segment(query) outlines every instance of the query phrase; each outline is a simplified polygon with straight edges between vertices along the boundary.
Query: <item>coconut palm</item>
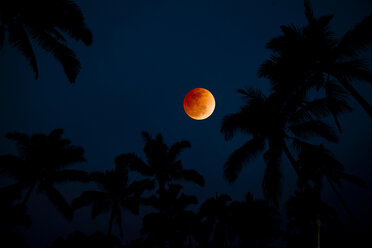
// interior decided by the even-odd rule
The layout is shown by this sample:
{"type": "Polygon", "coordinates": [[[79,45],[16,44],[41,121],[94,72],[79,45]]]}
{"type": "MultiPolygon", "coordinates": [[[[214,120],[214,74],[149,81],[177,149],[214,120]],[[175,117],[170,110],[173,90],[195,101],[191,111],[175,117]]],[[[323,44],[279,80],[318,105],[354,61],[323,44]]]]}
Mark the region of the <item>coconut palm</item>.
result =
{"type": "Polygon", "coordinates": [[[37,187],[39,193],[44,193],[53,205],[68,219],[72,219],[72,211],[68,203],[57,189],[54,183],[61,183],[69,181],[88,181],[88,173],[79,170],[69,169],[65,168],[76,163],[85,161],[83,148],[78,146],[72,146],[70,140],[62,138],[63,129],[54,129],[49,135],[37,134],[30,136],[26,134],[16,132],[6,134],[7,138],[17,143],[19,156],[9,155],[4,155],[0,156],[0,172],[7,174],[17,180],[15,188],[24,189],[26,187],[27,191],[21,204],[25,205],[30,197],[34,189],[37,187]]]}
{"type": "Polygon", "coordinates": [[[141,132],[145,142],[144,152],[146,156],[147,163],[134,154],[126,154],[126,158],[131,165],[131,170],[137,171],[145,176],[155,177],[157,181],[159,189],[159,193],[163,192],[168,184],[175,180],[182,180],[194,182],[200,186],[204,186],[204,178],[196,171],[192,169],[184,169],[180,160],[178,160],[178,156],[183,149],[190,147],[190,143],[187,141],[183,141],[177,142],[170,147],[164,143],[162,135],[158,134],[154,140],[147,132],[141,132]]]}
{"type": "Polygon", "coordinates": [[[92,219],[106,212],[110,212],[108,230],[108,234],[111,234],[113,222],[116,221],[120,231],[120,236],[123,236],[122,221],[122,210],[128,210],[134,214],[139,214],[139,207],[142,200],[141,194],[146,190],[153,189],[154,183],[147,179],[138,181],[130,182],[128,177],[129,169],[129,165],[123,154],[115,158],[115,169],[108,170],[104,173],[100,172],[93,172],[91,175],[91,180],[97,184],[100,190],[93,190],[85,191],[77,198],[72,201],[72,206],[74,210],[90,205],[92,205],[92,210],[91,215],[92,219]]]}
{"type": "Polygon", "coordinates": [[[356,222],[356,220],[337,188],[342,189],[343,185],[342,182],[345,181],[364,188],[367,187],[363,180],[356,176],[344,172],[344,166],[335,158],[331,152],[322,145],[315,145],[307,143],[302,142],[298,140],[294,140],[294,144],[299,151],[299,158],[298,162],[303,175],[307,181],[311,181],[315,188],[319,188],[319,194],[321,189],[323,185],[323,181],[326,181],[330,186],[337,196],[345,209],[352,219],[356,222]]]}
{"type": "MultiPolygon", "coordinates": [[[[318,245],[326,243],[324,242],[329,234],[325,234],[325,232],[335,232],[335,230],[340,230],[341,223],[338,221],[336,211],[325,203],[320,198],[320,189],[315,187],[313,189],[305,191],[296,191],[293,197],[290,198],[286,204],[286,214],[288,218],[287,229],[288,229],[287,246],[290,247],[304,247],[308,248],[319,247],[323,247],[318,245]],[[320,233],[323,233],[324,238],[320,238],[320,233]]],[[[324,247],[328,247],[326,244],[324,247]]]]}
{"type": "Polygon", "coordinates": [[[263,200],[254,199],[252,194],[248,193],[243,201],[234,201],[229,204],[229,239],[237,244],[233,247],[272,247],[273,240],[281,235],[279,224],[280,224],[279,214],[276,208],[272,207],[267,201],[263,200]]]}
{"type": "Polygon", "coordinates": [[[6,34],[10,44],[19,49],[22,54],[28,61],[37,79],[39,75],[38,67],[33,48],[33,42],[40,46],[45,50],[53,55],[55,59],[60,62],[69,81],[74,83],[80,70],[80,63],[75,54],[66,44],[66,34],[77,41],[81,41],[88,45],[92,44],[92,36],[91,31],[87,28],[82,11],[77,4],[70,0],[55,0],[51,1],[45,0],[36,0],[32,1],[26,0],[2,0],[0,3],[0,49],[2,45],[6,34]]]}
{"type": "Polygon", "coordinates": [[[223,248],[231,246],[229,238],[230,221],[229,204],[231,200],[231,196],[224,194],[218,195],[216,192],[216,197],[209,198],[201,205],[198,213],[201,223],[199,229],[199,243],[201,247],[219,247],[223,248]]]}
{"type": "Polygon", "coordinates": [[[145,204],[154,207],[157,211],[144,216],[143,221],[143,227],[141,231],[145,239],[145,244],[149,247],[169,247],[173,248],[183,247],[187,244],[192,244],[192,240],[196,241],[195,238],[198,220],[196,214],[186,209],[189,206],[197,203],[197,200],[195,196],[191,196],[180,193],[183,186],[172,184],[160,194],[146,199],[145,204]]]}
{"type": "Polygon", "coordinates": [[[361,57],[361,52],[365,51],[372,42],[372,35],[370,31],[372,28],[372,14],[366,17],[352,29],[344,34],[341,39],[337,40],[335,34],[330,30],[329,25],[334,15],[322,16],[318,18],[314,16],[312,8],[308,1],[305,1],[305,14],[308,24],[302,28],[291,25],[282,25],[281,30],[283,34],[274,38],[267,43],[267,48],[273,51],[271,57],[262,64],[259,70],[258,76],[269,78],[275,92],[286,96],[293,94],[307,94],[310,89],[323,89],[326,95],[338,95],[336,104],[332,103],[332,98],[329,104],[329,108],[338,126],[340,127],[337,117],[340,113],[350,110],[342,95],[349,94],[355,98],[368,114],[372,117],[372,107],[355,89],[352,84],[353,81],[364,81],[372,83],[372,74],[368,69],[367,61],[361,57]],[[340,104],[347,105],[340,109],[340,104]],[[334,84],[339,85],[335,88],[334,84]]]}
{"type": "Polygon", "coordinates": [[[239,112],[225,116],[222,122],[221,132],[225,135],[226,140],[232,139],[238,130],[253,137],[230,155],[224,166],[224,173],[225,177],[230,183],[236,180],[244,165],[248,163],[261,152],[266,151],[263,155],[266,167],[262,184],[265,196],[277,205],[280,194],[280,186],[281,176],[280,167],[283,151],[299,177],[301,178],[298,163],[288,147],[287,142],[297,138],[304,140],[310,137],[319,137],[333,142],[337,142],[337,136],[331,127],[322,121],[315,118],[319,113],[317,104],[312,101],[308,102],[298,95],[293,96],[284,103],[280,95],[272,94],[267,97],[257,90],[249,89],[247,90],[238,90],[244,97],[246,103],[241,108],[239,112]]]}

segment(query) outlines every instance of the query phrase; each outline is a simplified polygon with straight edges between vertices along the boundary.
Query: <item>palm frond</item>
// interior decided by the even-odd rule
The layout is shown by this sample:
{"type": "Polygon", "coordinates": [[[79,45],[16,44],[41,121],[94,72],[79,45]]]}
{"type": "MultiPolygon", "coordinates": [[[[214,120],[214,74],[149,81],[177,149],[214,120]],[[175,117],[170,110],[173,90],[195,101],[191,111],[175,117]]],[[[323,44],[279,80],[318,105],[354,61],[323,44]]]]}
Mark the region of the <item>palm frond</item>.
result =
{"type": "Polygon", "coordinates": [[[358,56],[360,52],[365,50],[372,42],[372,33],[369,31],[372,30],[372,15],[370,15],[365,18],[358,24],[344,35],[338,45],[337,50],[340,56],[348,56],[353,57],[358,56]]]}
{"type": "Polygon", "coordinates": [[[58,27],[62,30],[68,34],[74,39],[79,41],[79,40],[83,41],[87,45],[92,45],[92,33],[87,27],[85,23],[84,16],[80,8],[77,4],[72,1],[67,1],[57,0],[53,5],[54,9],[55,8],[53,20],[58,27]]]}
{"type": "Polygon", "coordinates": [[[186,148],[190,148],[191,146],[190,142],[185,140],[183,141],[177,142],[172,145],[169,150],[168,156],[170,161],[173,162],[177,159],[177,157],[182,150],[186,148]]]}
{"type": "Polygon", "coordinates": [[[344,61],[336,63],[333,68],[332,72],[348,81],[366,81],[364,82],[372,83],[372,74],[369,70],[369,69],[368,65],[365,60],[359,59],[353,59],[355,60],[344,61]]]}
{"type": "Polygon", "coordinates": [[[31,44],[29,40],[26,32],[23,27],[21,23],[17,22],[13,23],[10,23],[10,25],[8,25],[8,38],[10,43],[19,49],[22,54],[28,61],[32,69],[35,74],[35,79],[38,79],[38,68],[35,55],[31,44]]]}
{"type": "Polygon", "coordinates": [[[74,210],[84,207],[96,202],[100,202],[104,201],[108,199],[108,197],[107,193],[98,191],[84,191],[81,195],[73,200],[71,205],[74,210]]]}
{"type": "Polygon", "coordinates": [[[79,72],[81,67],[79,61],[76,56],[74,52],[64,44],[60,42],[54,37],[45,31],[38,29],[31,29],[30,32],[32,36],[38,43],[44,49],[52,54],[61,64],[67,77],[71,83],[74,83],[79,72]]]}
{"type": "Polygon", "coordinates": [[[296,136],[303,138],[316,137],[320,137],[332,142],[337,142],[338,140],[338,136],[330,126],[322,121],[318,120],[311,120],[306,122],[292,125],[287,128],[296,136]]]}
{"type": "Polygon", "coordinates": [[[360,178],[356,176],[349,174],[345,173],[341,173],[340,176],[341,179],[349,182],[360,187],[365,188],[367,187],[366,183],[360,178]]]}
{"type": "Polygon", "coordinates": [[[142,160],[142,159],[135,154],[133,153],[126,153],[128,154],[124,154],[122,158],[126,160],[126,163],[128,163],[131,170],[136,171],[140,173],[145,176],[153,176],[154,174],[153,170],[145,163],[142,160]]]}
{"type": "Polygon", "coordinates": [[[49,184],[40,184],[41,189],[46,195],[49,200],[58,211],[62,213],[64,217],[68,220],[72,220],[73,214],[72,208],[70,206],[59,191],[51,184],[47,183],[49,184]]]}
{"type": "Polygon", "coordinates": [[[179,172],[176,172],[174,176],[176,178],[181,178],[186,181],[193,182],[202,187],[203,186],[205,185],[204,177],[198,172],[195,170],[191,169],[189,170],[183,170],[179,172]]]}
{"type": "Polygon", "coordinates": [[[244,164],[248,163],[260,152],[265,148],[265,142],[263,139],[257,138],[253,138],[231,154],[228,159],[224,166],[224,175],[228,182],[231,183],[235,181],[236,180],[244,165],[244,164]]]}
{"type": "Polygon", "coordinates": [[[104,201],[98,201],[93,203],[91,214],[91,218],[94,219],[97,217],[97,216],[109,211],[112,205],[111,201],[107,200],[102,200],[104,201]]]}
{"type": "Polygon", "coordinates": [[[23,160],[16,156],[12,155],[0,155],[0,174],[6,174],[12,176],[16,175],[19,170],[22,170],[25,165],[23,160]]]}
{"type": "Polygon", "coordinates": [[[89,173],[84,171],[78,170],[69,169],[65,169],[56,172],[47,178],[52,182],[59,183],[69,182],[71,181],[82,182],[88,182],[90,181],[90,177],[89,173]]]}

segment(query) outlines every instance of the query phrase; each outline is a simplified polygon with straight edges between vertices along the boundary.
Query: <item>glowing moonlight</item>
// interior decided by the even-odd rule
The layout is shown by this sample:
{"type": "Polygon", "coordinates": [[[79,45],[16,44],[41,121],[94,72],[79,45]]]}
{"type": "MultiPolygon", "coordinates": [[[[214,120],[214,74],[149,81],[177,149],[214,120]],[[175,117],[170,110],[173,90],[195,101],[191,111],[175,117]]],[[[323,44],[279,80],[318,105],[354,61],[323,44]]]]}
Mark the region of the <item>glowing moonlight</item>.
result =
{"type": "Polygon", "coordinates": [[[202,120],[208,118],[213,112],[215,108],[215,100],[211,92],[203,88],[195,88],[188,92],[185,97],[183,103],[184,109],[187,115],[192,118],[196,120],[202,120]]]}

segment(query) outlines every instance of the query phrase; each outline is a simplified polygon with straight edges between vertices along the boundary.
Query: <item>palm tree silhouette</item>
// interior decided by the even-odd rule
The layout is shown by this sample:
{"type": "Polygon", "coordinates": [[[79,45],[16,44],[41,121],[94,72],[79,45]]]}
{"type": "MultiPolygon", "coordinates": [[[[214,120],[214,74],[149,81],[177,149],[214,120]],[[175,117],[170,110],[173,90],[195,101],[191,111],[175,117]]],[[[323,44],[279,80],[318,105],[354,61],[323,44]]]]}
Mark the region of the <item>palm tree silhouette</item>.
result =
{"type": "Polygon", "coordinates": [[[229,213],[229,202],[231,201],[231,197],[226,194],[218,195],[216,192],[216,197],[211,198],[202,203],[200,207],[198,215],[201,220],[199,231],[200,235],[199,238],[199,242],[201,247],[230,247],[229,234],[228,232],[230,228],[229,213]]]}
{"type": "Polygon", "coordinates": [[[298,138],[302,140],[312,137],[319,137],[333,142],[337,142],[337,136],[331,127],[322,121],[315,118],[319,113],[317,104],[311,101],[309,102],[304,101],[303,97],[296,95],[291,97],[287,102],[283,103],[281,96],[274,93],[267,97],[262,94],[259,90],[247,89],[249,90],[238,90],[238,92],[244,95],[245,105],[241,108],[239,112],[225,116],[222,121],[221,132],[224,133],[226,141],[232,138],[239,131],[251,135],[251,139],[230,155],[224,167],[224,176],[230,183],[236,180],[244,165],[252,160],[259,153],[263,151],[267,148],[263,156],[266,166],[262,184],[264,192],[266,198],[271,200],[274,204],[278,205],[278,196],[280,196],[280,185],[281,177],[280,166],[282,158],[283,151],[300,179],[302,174],[299,170],[299,165],[287,146],[287,142],[292,142],[298,138]]]}
{"type": "MultiPolygon", "coordinates": [[[[314,188],[318,188],[319,194],[321,189],[323,185],[323,180],[326,180],[339,199],[341,203],[349,215],[356,224],[357,222],[351,211],[343,198],[337,188],[342,188],[342,181],[347,181],[361,187],[366,188],[366,183],[358,177],[344,172],[344,166],[336,159],[334,157],[332,153],[322,145],[315,145],[303,142],[296,140],[295,145],[300,152],[298,161],[303,175],[305,180],[313,182],[314,188]]],[[[301,186],[301,183],[298,184],[301,186]]]]}
{"type": "Polygon", "coordinates": [[[145,204],[153,207],[158,210],[143,217],[143,227],[140,232],[144,235],[146,247],[169,247],[174,248],[183,247],[187,244],[192,245],[192,240],[195,240],[196,230],[198,221],[196,215],[191,211],[185,209],[189,206],[197,203],[196,197],[194,196],[185,195],[184,193],[180,194],[182,187],[181,185],[174,185],[172,184],[160,194],[146,199],[145,204]]]}
{"type": "Polygon", "coordinates": [[[134,154],[126,154],[126,158],[131,165],[131,169],[140,173],[146,176],[155,177],[158,183],[159,191],[160,195],[165,189],[167,184],[169,184],[174,180],[182,180],[194,182],[200,186],[204,186],[204,178],[196,171],[192,169],[183,169],[181,161],[177,159],[179,154],[182,150],[191,146],[189,142],[184,140],[184,141],[177,142],[170,147],[165,144],[162,135],[158,134],[154,140],[147,132],[142,132],[142,135],[145,141],[144,151],[147,160],[147,164],[140,158],[134,154]]]}
{"type": "Polygon", "coordinates": [[[272,247],[271,245],[274,239],[280,237],[282,233],[279,226],[280,220],[278,211],[270,205],[267,201],[254,199],[251,193],[248,193],[243,201],[234,201],[229,204],[229,239],[236,242],[236,247],[272,247]]]}
{"type": "Polygon", "coordinates": [[[53,55],[61,64],[67,77],[71,83],[75,81],[80,69],[80,63],[75,54],[67,45],[64,33],[77,41],[81,41],[88,45],[92,45],[92,36],[91,32],[86,26],[83,14],[79,6],[72,1],[68,0],[55,0],[51,1],[43,0],[36,0],[32,1],[26,0],[2,0],[0,3],[0,49],[2,46],[6,32],[10,44],[19,49],[22,54],[28,61],[35,74],[37,80],[39,73],[36,58],[32,46],[32,40],[34,41],[45,50],[53,55]]]}
{"type": "Polygon", "coordinates": [[[364,81],[372,83],[372,74],[368,69],[368,65],[366,60],[361,58],[361,52],[365,50],[372,42],[372,35],[370,31],[372,28],[372,14],[365,18],[351,30],[345,33],[343,37],[339,40],[336,39],[336,35],[330,30],[329,24],[334,15],[323,16],[315,18],[310,3],[305,0],[305,15],[309,24],[301,28],[295,26],[282,25],[281,30],[283,34],[274,38],[267,43],[267,48],[273,51],[271,57],[262,64],[259,70],[258,76],[269,78],[275,92],[286,96],[293,94],[306,94],[311,89],[324,89],[326,95],[340,95],[334,104],[331,99],[328,106],[337,124],[340,128],[337,115],[347,110],[347,105],[340,109],[336,106],[346,105],[344,95],[345,92],[353,96],[369,115],[372,117],[372,107],[355,89],[350,82],[355,81],[364,81]],[[335,84],[339,86],[335,88],[335,84]]]}
{"type": "Polygon", "coordinates": [[[25,205],[30,197],[36,186],[39,193],[44,193],[52,204],[68,219],[72,220],[72,211],[68,203],[54,185],[56,183],[61,183],[69,181],[88,181],[88,173],[79,170],[65,169],[66,167],[76,163],[85,161],[84,156],[84,149],[81,147],[71,145],[71,140],[61,138],[63,131],[62,129],[54,129],[49,135],[37,134],[30,136],[26,134],[16,132],[6,134],[7,138],[16,142],[18,147],[19,156],[9,155],[4,155],[0,156],[0,172],[7,174],[19,181],[13,187],[22,188],[28,188],[27,192],[22,201],[22,205],[25,205]]]}
{"type": "Polygon", "coordinates": [[[116,221],[120,231],[120,236],[123,236],[122,221],[122,209],[128,210],[135,214],[139,214],[139,206],[142,200],[141,196],[144,191],[154,188],[154,182],[148,179],[137,181],[130,183],[128,175],[129,171],[129,165],[124,155],[121,155],[115,158],[115,169],[108,170],[104,173],[100,172],[93,172],[91,175],[91,180],[97,184],[101,190],[99,191],[95,190],[85,191],[77,198],[72,201],[72,206],[74,210],[81,208],[85,206],[92,205],[92,210],[91,215],[92,219],[101,214],[110,211],[110,215],[108,229],[108,234],[111,234],[113,221],[116,221]]]}
{"type": "MultiPolygon", "coordinates": [[[[341,230],[342,225],[337,218],[337,214],[335,210],[320,199],[320,187],[316,187],[305,191],[296,191],[294,195],[290,198],[286,204],[286,214],[288,218],[287,228],[288,232],[287,243],[287,247],[291,248],[298,247],[303,247],[308,248],[319,247],[320,243],[325,244],[325,241],[331,232],[336,233],[341,230]],[[321,231],[324,238],[319,239],[321,231]],[[320,240],[324,241],[319,242],[320,240]]],[[[324,244],[324,247],[331,247],[336,243],[333,241],[328,246],[324,244]]],[[[337,235],[339,240],[340,232],[337,235]]]]}
{"type": "Polygon", "coordinates": [[[28,247],[22,237],[16,233],[13,229],[17,226],[21,226],[29,228],[31,224],[31,218],[27,215],[26,206],[19,204],[14,204],[14,201],[20,196],[19,187],[12,185],[6,187],[0,188],[0,197],[1,201],[0,208],[0,217],[1,221],[0,226],[0,240],[2,246],[7,246],[9,243],[17,247],[28,247]]]}

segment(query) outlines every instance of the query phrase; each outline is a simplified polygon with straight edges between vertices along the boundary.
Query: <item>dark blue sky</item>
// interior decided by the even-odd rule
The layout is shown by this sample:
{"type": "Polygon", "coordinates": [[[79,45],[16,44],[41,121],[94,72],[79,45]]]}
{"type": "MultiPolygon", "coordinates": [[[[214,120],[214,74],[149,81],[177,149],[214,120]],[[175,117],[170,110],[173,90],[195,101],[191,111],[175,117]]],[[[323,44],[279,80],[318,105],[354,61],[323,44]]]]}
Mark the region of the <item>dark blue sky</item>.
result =
{"type": "MultiPolygon", "coordinates": [[[[255,87],[268,92],[270,82],[256,77],[257,68],[270,54],[265,47],[266,42],[280,33],[279,26],[283,24],[305,24],[303,1],[299,0],[249,0],[216,0],[171,0],[151,1],[147,0],[115,1],[82,0],[76,1],[81,7],[94,37],[93,45],[88,47],[70,40],[68,44],[76,51],[82,64],[82,70],[75,84],[69,84],[60,65],[49,55],[39,48],[35,48],[40,70],[40,78],[36,81],[26,61],[17,50],[6,44],[0,54],[0,150],[2,154],[15,152],[15,145],[2,137],[9,131],[17,131],[31,134],[37,132],[47,133],[56,128],[64,128],[66,137],[85,148],[87,162],[78,167],[90,171],[111,169],[114,165],[112,159],[120,153],[135,152],[142,156],[143,141],[140,134],[144,129],[154,135],[161,132],[168,145],[183,139],[191,141],[192,148],[184,151],[181,155],[185,168],[196,168],[206,178],[206,186],[201,189],[188,184],[185,188],[187,192],[197,191],[200,203],[217,192],[230,194],[234,199],[241,199],[249,190],[258,198],[262,197],[261,183],[264,166],[260,156],[245,169],[236,183],[229,185],[223,180],[222,167],[229,154],[249,137],[242,136],[227,143],[219,132],[222,116],[237,111],[242,101],[236,92],[237,88],[255,87]],[[216,109],[211,117],[203,121],[191,120],[183,111],[182,103],[184,95],[191,89],[196,87],[208,88],[216,98],[216,109]]],[[[372,119],[351,99],[355,111],[342,117],[344,130],[338,145],[329,145],[336,155],[345,165],[347,171],[363,178],[370,184],[372,175],[371,159],[372,135],[372,119]]],[[[65,235],[78,228],[88,233],[106,230],[108,218],[104,215],[92,222],[87,211],[78,211],[72,223],[65,221],[42,196],[33,195],[29,207],[30,216],[35,216],[31,230],[24,232],[24,236],[34,244],[46,244],[55,239],[56,235],[65,235]]],[[[331,26],[340,35],[372,12],[372,2],[368,0],[313,0],[312,4],[316,15],[336,14],[331,26]]],[[[372,221],[371,211],[372,190],[362,190],[346,183],[345,195],[360,222],[372,221]]],[[[294,189],[294,173],[285,161],[283,165],[284,200],[294,189]]],[[[124,218],[124,227],[129,237],[139,231],[140,219],[127,215],[129,219],[124,218]]],[[[90,185],[73,184],[62,187],[69,200],[77,196],[90,185]]],[[[372,86],[362,82],[355,86],[367,100],[372,104],[372,86]]],[[[326,190],[326,196],[335,207],[340,207],[335,196],[326,190]]],[[[372,48],[365,55],[372,62],[372,48]]]]}

